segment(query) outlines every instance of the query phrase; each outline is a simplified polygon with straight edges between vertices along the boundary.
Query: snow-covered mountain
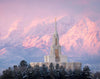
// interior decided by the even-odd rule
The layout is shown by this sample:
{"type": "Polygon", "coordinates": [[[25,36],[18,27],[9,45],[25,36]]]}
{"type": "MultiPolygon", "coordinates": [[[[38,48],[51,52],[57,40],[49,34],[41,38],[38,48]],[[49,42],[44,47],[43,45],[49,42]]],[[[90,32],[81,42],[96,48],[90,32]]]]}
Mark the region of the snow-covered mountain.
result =
{"type": "MultiPolygon", "coordinates": [[[[47,20],[41,20],[41,22],[36,24],[35,25],[33,21],[32,23],[34,24],[30,24],[28,30],[26,29],[25,28],[27,28],[22,25],[25,25],[24,22],[18,24],[17,28],[19,29],[14,30],[10,33],[9,37],[5,39],[0,39],[0,60],[2,60],[1,69],[4,67],[7,67],[17,63],[21,61],[20,60],[24,59],[30,62],[34,61],[38,59],[38,61],[43,61],[43,56],[49,54],[50,52],[50,47],[52,43],[52,36],[54,32],[54,22],[52,21],[48,22],[44,22],[47,20]],[[21,26],[25,27],[23,29],[21,26]],[[8,64],[3,64],[6,63],[8,64]]],[[[99,65],[100,63],[95,61],[99,61],[100,51],[100,26],[99,22],[94,22],[90,19],[87,17],[72,17],[64,16],[57,20],[57,26],[60,42],[59,40],[61,47],[62,45],[62,54],[64,54],[68,56],[68,61],[78,61],[83,63],[84,64],[88,64],[92,65],[91,69],[92,67],[93,69],[93,64],[96,68],[96,65],[99,65]],[[91,60],[91,64],[90,62],[91,60]]],[[[98,68],[95,69],[99,69],[100,67],[100,66],[97,66],[98,68]]]]}

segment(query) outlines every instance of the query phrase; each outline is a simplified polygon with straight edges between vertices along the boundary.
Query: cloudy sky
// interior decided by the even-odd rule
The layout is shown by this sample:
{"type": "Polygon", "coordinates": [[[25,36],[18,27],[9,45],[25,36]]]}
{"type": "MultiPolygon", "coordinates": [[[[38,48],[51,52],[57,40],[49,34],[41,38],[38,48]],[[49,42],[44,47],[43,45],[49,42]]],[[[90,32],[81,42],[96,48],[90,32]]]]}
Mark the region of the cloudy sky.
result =
{"type": "Polygon", "coordinates": [[[88,65],[91,69],[93,71],[100,71],[100,22],[100,0],[0,0],[0,71],[7,68],[17,64],[18,65],[20,61],[24,59],[25,60],[29,63],[32,62],[43,62],[43,57],[44,55],[48,55],[50,52],[50,47],[52,43],[52,37],[54,30],[54,20],[56,16],[57,18],[57,27],[60,41],[59,42],[62,47],[62,54],[66,54],[68,58],[68,62],[82,62],[84,67],[84,65],[88,65]]]}

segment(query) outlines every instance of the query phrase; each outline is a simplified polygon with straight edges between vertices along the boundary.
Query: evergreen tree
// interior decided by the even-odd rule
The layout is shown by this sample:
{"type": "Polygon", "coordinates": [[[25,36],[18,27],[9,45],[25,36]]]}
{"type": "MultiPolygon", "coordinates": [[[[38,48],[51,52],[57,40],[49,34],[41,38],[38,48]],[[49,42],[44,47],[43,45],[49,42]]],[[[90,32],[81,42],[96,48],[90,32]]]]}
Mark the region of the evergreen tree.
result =
{"type": "Polygon", "coordinates": [[[24,60],[23,59],[20,63],[20,66],[23,67],[27,67],[28,65],[26,61],[24,60]]]}
{"type": "Polygon", "coordinates": [[[90,70],[88,66],[85,66],[83,69],[83,74],[82,75],[83,79],[91,79],[90,70]]]}

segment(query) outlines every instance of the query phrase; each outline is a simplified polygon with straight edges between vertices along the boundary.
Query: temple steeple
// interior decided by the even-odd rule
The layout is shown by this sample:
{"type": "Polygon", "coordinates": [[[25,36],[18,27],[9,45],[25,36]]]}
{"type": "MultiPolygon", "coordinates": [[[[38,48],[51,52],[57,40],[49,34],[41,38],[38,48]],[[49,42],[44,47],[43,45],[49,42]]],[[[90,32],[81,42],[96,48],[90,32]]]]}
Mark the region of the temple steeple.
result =
{"type": "Polygon", "coordinates": [[[53,46],[55,46],[59,45],[59,38],[57,30],[57,26],[56,17],[55,20],[55,29],[53,37],[53,42],[52,40],[53,44],[52,42],[53,46]]]}
{"type": "Polygon", "coordinates": [[[56,17],[55,19],[55,33],[58,34],[57,31],[57,26],[56,17]]]}
{"type": "Polygon", "coordinates": [[[57,24],[56,19],[55,17],[54,26],[54,32],[53,36],[52,43],[50,50],[50,55],[49,56],[45,56],[44,58],[45,62],[51,62],[55,63],[66,62],[67,58],[67,57],[61,54],[61,47],[59,43],[59,36],[57,30],[57,24]]]}
{"type": "Polygon", "coordinates": [[[60,62],[60,57],[59,57],[61,54],[61,46],[59,44],[59,38],[57,30],[57,26],[56,19],[55,17],[55,31],[54,31],[52,43],[51,50],[50,54],[55,57],[55,62],[60,62]]]}

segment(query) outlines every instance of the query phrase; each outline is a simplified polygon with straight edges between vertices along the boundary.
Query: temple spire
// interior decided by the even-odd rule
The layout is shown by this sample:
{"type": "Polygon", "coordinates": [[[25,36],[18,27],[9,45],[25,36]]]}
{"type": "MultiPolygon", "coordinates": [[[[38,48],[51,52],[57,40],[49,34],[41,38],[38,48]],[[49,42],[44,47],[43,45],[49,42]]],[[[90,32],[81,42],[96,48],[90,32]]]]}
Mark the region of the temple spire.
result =
{"type": "Polygon", "coordinates": [[[57,35],[57,26],[56,17],[55,20],[55,32],[57,35]]]}

